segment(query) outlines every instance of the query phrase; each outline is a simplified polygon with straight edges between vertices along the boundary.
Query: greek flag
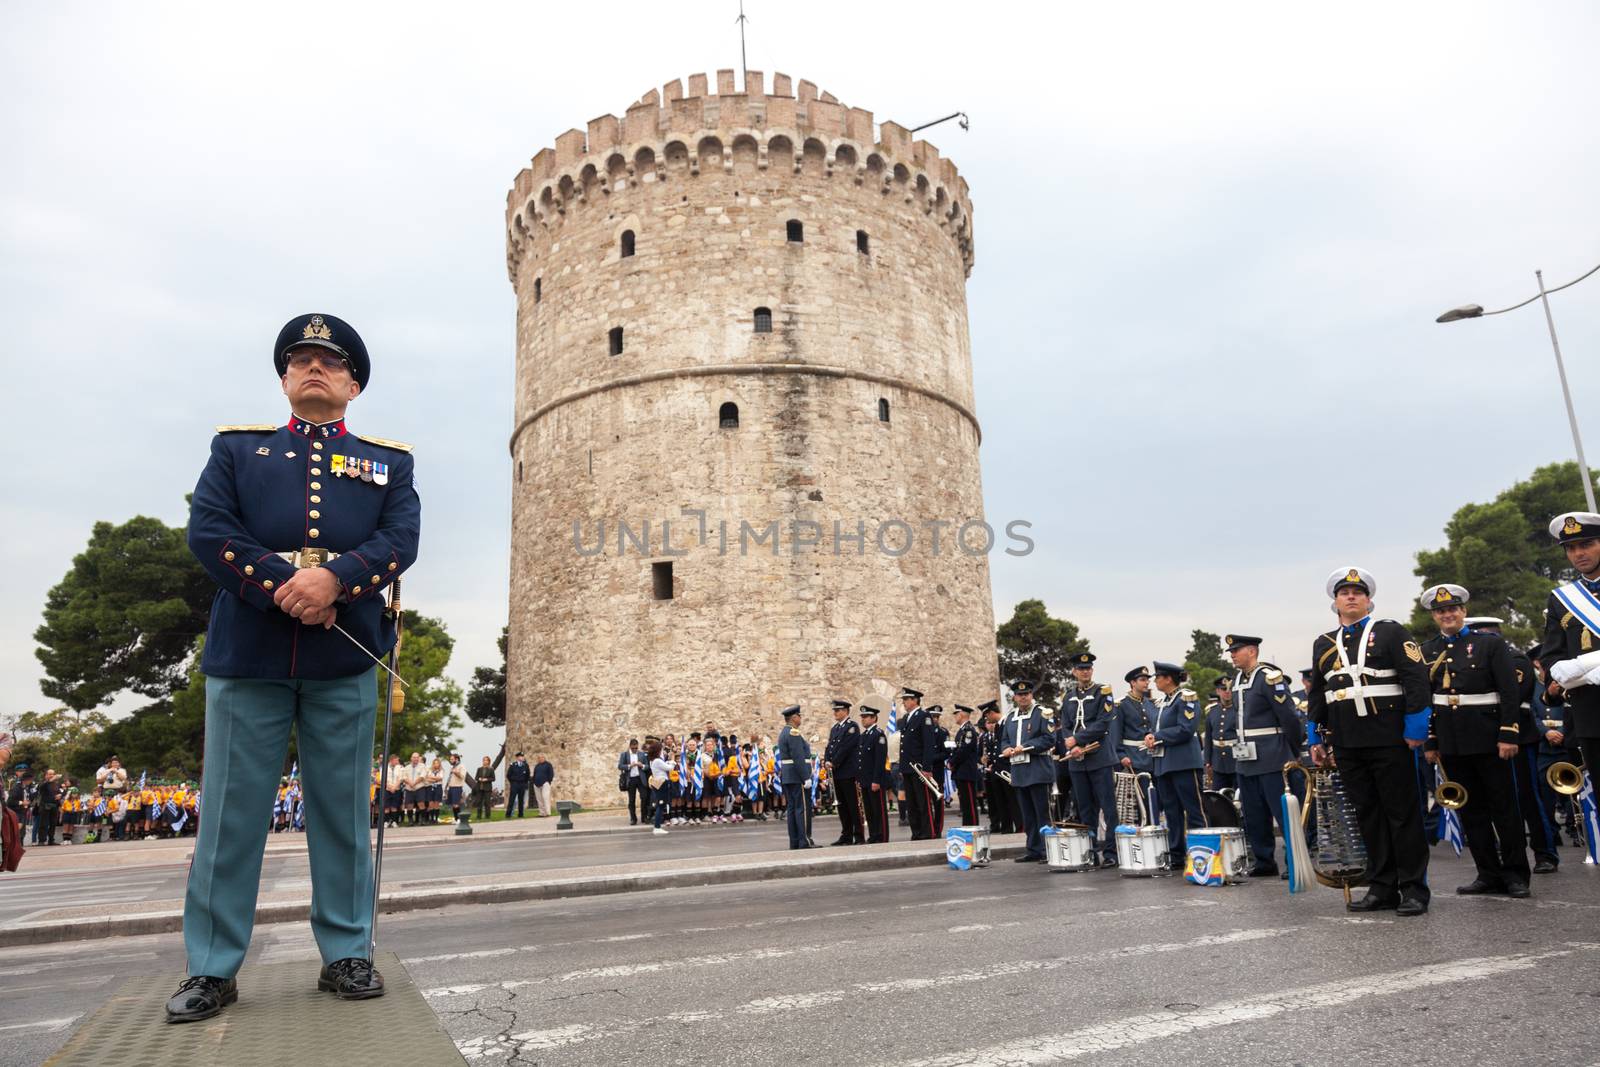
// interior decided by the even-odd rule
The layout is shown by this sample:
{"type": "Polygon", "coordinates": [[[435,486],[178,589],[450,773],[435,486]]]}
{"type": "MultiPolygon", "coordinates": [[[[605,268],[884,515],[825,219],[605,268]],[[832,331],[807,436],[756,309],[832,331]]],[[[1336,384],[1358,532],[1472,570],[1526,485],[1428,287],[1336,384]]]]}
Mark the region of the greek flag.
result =
{"type": "Polygon", "coordinates": [[[697,754],[692,775],[692,782],[694,795],[696,799],[700,799],[703,794],[704,776],[703,761],[697,754]]]}
{"type": "Polygon", "coordinates": [[[104,815],[107,809],[107,803],[106,799],[102,797],[98,802],[94,810],[94,814],[96,817],[100,817],[104,815]]]}
{"type": "MultiPolygon", "coordinates": [[[[1464,835],[1458,815],[1454,810],[1447,808],[1441,808],[1440,831],[1440,839],[1451,845],[1459,857],[1464,844],[1464,835]]],[[[1445,779],[1441,768],[1435,765],[1436,780],[1442,783],[1445,779]]]]}
{"type": "Polygon", "coordinates": [[[743,782],[743,790],[748,798],[753,802],[759,797],[759,755],[753,752],[748,761],[743,782]]]}
{"type": "Polygon", "coordinates": [[[137,788],[142,792],[146,787],[147,775],[147,771],[142,771],[137,788]]]}
{"type": "Polygon", "coordinates": [[[811,801],[813,806],[817,806],[820,778],[821,761],[813,757],[811,770],[810,793],[811,801]]]}
{"type": "Polygon", "coordinates": [[[174,799],[169,797],[166,801],[164,807],[169,818],[176,819],[181,809],[174,799]]]}
{"type": "Polygon", "coordinates": [[[1584,862],[1590,865],[1600,863],[1600,812],[1598,812],[1593,780],[1586,771],[1583,776],[1583,787],[1578,795],[1579,813],[1585,832],[1587,854],[1584,862]]]}
{"type": "Polygon", "coordinates": [[[892,737],[898,734],[897,708],[892,700],[889,705],[887,733],[892,737]]]}
{"type": "Polygon", "coordinates": [[[298,764],[297,761],[292,764],[290,775],[291,780],[297,779],[298,775],[298,764]]]}
{"type": "Polygon", "coordinates": [[[944,798],[946,802],[953,801],[955,794],[955,789],[952,776],[949,767],[946,766],[944,772],[944,798]]]}

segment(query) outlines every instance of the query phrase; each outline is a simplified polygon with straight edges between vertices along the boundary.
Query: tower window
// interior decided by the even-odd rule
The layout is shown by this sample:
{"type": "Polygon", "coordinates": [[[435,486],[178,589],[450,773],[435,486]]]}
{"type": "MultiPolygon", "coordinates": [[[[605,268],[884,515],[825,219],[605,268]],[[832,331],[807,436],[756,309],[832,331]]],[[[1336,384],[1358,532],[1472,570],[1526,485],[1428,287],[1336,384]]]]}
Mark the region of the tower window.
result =
{"type": "Polygon", "coordinates": [[[754,333],[772,333],[772,313],[769,307],[757,307],[754,312],[754,333]]]}
{"type": "Polygon", "coordinates": [[[856,233],[856,246],[859,253],[864,254],[869,254],[870,250],[870,239],[866,230],[858,230],[856,233]]]}
{"type": "Polygon", "coordinates": [[[651,570],[653,596],[654,600],[666,600],[673,599],[674,594],[673,585],[673,565],[671,561],[651,563],[651,570]]]}
{"type": "Polygon", "coordinates": [[[542,278],[536,278],[534,284],[534,300],[536,304],[542,301],[542,278]]]}
{"type": "Polygon", "coordinates": [[[622,354],[623,348],[623,326],[612,327],[608,334],[609,342],[609,354],[614,356],[622,354]]]}
{"type": "Polygon", "coordinates": [[[724,429],[737,429],[739,425],[739,414],[737,405],[732,402],[724,402],[719,409],[719,428],[724,429]]]}
{"type": "Polygon", "coordinates": [[[625,230],[622,234],[620,240],[620,257],[625,258],[632,257],[635,253],[635,233],[631,230],[625,230]]]}
{"type": "Polygon", "coordinates": [[[519,484],[523,479],[523,461],[518,460],[516,468],[516,479],[519,484]]]}
{"type": "Polygon", "coordinates": [[[797,243],[803,242],[803,225],[800,220],[792,219],[787,221],[787,241],[797,243]]]}
{"type": "Polygon", "coordinates": [[[887,423],[890,421],[890,408],[889,401],[885,398],[878,399],[878,417],[880,422],[887,423]]]}

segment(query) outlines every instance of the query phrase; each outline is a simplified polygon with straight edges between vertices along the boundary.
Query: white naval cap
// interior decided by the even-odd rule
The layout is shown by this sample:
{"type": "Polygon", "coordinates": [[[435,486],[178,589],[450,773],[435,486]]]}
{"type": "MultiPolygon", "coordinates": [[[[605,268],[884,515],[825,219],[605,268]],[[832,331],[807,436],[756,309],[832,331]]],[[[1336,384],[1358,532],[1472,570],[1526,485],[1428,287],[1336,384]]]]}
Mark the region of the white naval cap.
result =
{"type": "Polygon", "coordinates": [[[1423,592],[1419,598],[1419,602],[1423,608],[1430,610],[1454,607],[1463,605],[1470,600],[1470,593],[1464,586],[1442,583],[1429,588],[1423,592]]]}
{"type": "Polygon", "coordinates": [[[1589,539],[1600,538],[1600,514],[1579,512],[1568,512],[1558,515],[1552,519],[1548,527],[1549,535],[1561,544],[1589,539]]]}
{"type": "Polygon", "coordinates": [[[1500,627],[1504,625],[1504,619],[1492,616],[1473,616],[1466,619],[1464,625],[1471,627],[1486,626],[1493,626],[1500,627]]]}
{"type": "Polygon", "coordinates": [[[1334,597],[1340,588],[1347,585],[1362,586],[1371,597],[1376,595],[1376,583],[1372,573],[1358,566],[1340,567],[1330,573],[1326,582],[1326,592],[1330,598],[1334,597]]]}

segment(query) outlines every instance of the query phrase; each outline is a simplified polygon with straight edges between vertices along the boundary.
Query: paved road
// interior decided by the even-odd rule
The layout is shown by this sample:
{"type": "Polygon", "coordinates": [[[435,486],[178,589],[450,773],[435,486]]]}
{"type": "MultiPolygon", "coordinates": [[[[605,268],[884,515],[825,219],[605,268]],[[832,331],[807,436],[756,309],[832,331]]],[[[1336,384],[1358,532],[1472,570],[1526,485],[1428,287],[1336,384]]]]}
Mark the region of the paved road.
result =
{"type": "MultiPolygon", "coordinates": [[[[964,874],[937,868],[513,905],[465,907],[385,918],[379,940],[402,957],[469,1061],[483,1064],[752,1063],[991,1064],[1056,1063],[1093,1054],[1096,1064],[1156,1065],[1369,1062],[1596,1062],[1595,1004],[1600,1001],[1600,872],[1572,865],[1537,883],[1532,901],[1456,897],[1447,890],[1469,876],[1464,862],[1438,857],[1434,884],[1446,887],[1425,919],[1347,916],[1337,893],[1323,888],[1292,899],[1276,881],[1216,890],[1110,874],[1059,875],[1013,863],[964,874]]],[[[132,977],[173,985],[182,968],[180,939],[174,935],[0,951],[0,1064],[35,1063],[65,1040],[73,1023],[132,977]]],[[[253,961],[306,960],[309,981],[316,952],[303,923],[260,930],[253,961]]]]}
{"type": "MultiPolygon", "coordinates": [[[[411,881],[446,886],[451,878],[514,872],[533,872],[641,861],[740,854],[786,848],[787,838],[782,823],[716,824],[678,831],[661,838],[646,832],[579,834],[559,837],[498,840],[488,834],[423,842],[390,839],[385,846],[384,887],[396,889],[411,881]]],[[[173,863],[171,850],[163,849],[165,863],[140,863],[131,851],[118,852],[115,867],[7,875],[0,882],[0,925],[24,921],[40,912],[67,906],[182,898],[188,869],[187,858],[173,863]]],[[[263,865],[262,892],[310,888],[308,859],[303,852],[269,855],[263,865]]],[[[836,822],[825,817],[818,827],[836,832],[836,822]]],[[[96,846],[67,846],[93,850],[96,846]]]]}

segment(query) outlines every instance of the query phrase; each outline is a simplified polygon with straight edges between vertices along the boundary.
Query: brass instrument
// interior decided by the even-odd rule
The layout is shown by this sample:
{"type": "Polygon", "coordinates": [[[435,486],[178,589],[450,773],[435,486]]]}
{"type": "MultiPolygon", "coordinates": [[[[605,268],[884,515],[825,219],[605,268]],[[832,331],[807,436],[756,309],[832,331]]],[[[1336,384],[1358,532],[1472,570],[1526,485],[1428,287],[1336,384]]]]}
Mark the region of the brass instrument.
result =
{"type": "Polygon", "coordinates": [[[1439,783],[1434,792],[1435,798],[1440,805],[1451,810],[1459,810],[1468,803],[1468,792],[1465,787],[1447,778],[1442,758],[1435,765],[1438,769],[1439,783]]]}
{"type": "Polygon", "coordinates": [[[1575,796],[1582,790],[1583,774],[1580,768],[1568,762],[1553,763],[1546,772],[1546,780],[1551,789],[1560,794],[1567,796],[1575,796]]]}
{"type": "Polygon", "coordinates": [[[937,785],[931,775],[922,768],[912,765],[912,769],[930,793],[942,803],[944,798],[943,788],[937,785]]]}

